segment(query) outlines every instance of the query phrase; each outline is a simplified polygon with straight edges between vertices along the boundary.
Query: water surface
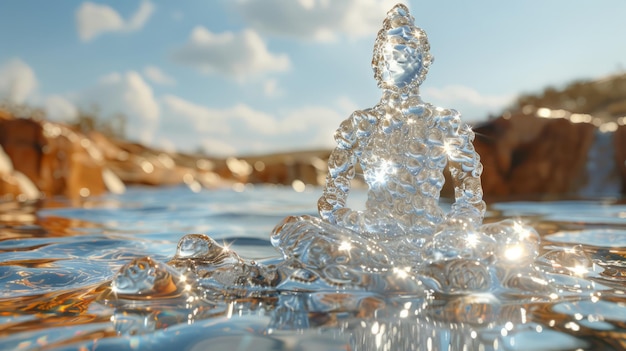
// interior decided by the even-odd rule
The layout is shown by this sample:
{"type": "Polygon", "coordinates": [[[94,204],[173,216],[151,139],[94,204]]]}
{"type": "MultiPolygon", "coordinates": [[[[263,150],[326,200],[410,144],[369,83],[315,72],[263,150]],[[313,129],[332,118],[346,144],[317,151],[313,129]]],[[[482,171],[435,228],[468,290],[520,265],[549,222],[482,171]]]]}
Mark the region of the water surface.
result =
{"type": "MultiPolygon", "coordinates": [[[[563,257],[586,257],[592,260],[590,268],[580,274],[554,275],[554,282],[568,287],[548,299],[540,295],[494,296],[490,294],[443,296],[411,291],[389,295],[355,290],[279,292],[196,301],[174,298],[110,304],[101,295],[120,267],[134,258],[146,256],[165,262],[174,256],[178,240],[187,233],[205,233],[234,249],[243,257],[264,262],[278,259],[280,255],[269,243],[269,232],[287,215],[316,214],[315,205],[321,189],[311,188],[301,194],[284,187],[247,187],[245,191],[207,190],[197,193],[181,188],[131,188],[126,194],[87,199],[79,203],[56,198],[38,205],[7,202],[0,205],[0,350],[101,350],[162,349],[197,350],[214,349],[251,350],[403,350],[419,349],[486,350],[620,350],[626,348],[626,203],[613,199],[497,203],[491,206],[486,221],[508,218],[523,219],[541,234],[544,251],[557,249],[566,253],[558,260],[566,271],[571,268],[563,257]]],[[[366,194],[356,192],[350,196],[360,202],[366,194]]]]}

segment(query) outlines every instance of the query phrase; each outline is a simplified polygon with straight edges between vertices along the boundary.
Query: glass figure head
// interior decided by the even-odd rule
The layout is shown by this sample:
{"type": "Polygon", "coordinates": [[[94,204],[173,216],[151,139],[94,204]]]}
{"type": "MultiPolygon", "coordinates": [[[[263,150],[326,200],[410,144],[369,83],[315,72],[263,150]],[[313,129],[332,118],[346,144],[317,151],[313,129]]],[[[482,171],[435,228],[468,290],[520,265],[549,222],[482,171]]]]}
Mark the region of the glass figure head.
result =
{"type": "Polygon", "coordinates": [[[425,78],[429,67],[433,60],[429,52],[429,43],[425,32],[414,24],[414,18],[410,15],[406,5],[398,4],[388,12],[383,24],[383,28],[379,32],[375,43],[372,64],[379,88],[392,90],[401,93],[406,93],[418,87],[425,78]]]}

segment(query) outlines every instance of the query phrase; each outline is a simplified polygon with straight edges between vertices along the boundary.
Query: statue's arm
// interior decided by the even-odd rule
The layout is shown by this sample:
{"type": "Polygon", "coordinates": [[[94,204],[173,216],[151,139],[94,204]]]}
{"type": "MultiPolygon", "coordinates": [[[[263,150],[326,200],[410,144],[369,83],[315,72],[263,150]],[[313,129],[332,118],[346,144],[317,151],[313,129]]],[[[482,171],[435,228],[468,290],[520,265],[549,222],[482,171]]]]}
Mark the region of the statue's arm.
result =
{"type": "Polygon", "coordinates": [[[483,194],[480,177],[482,172],[482,165],[480,162],[480,157],[476,152],[473,145],[474,133],[468,125],[461,123],[460,118],[460,114],[454,110],[444,110],[450,113],[444,113],[440,118],[441,124],[445,131],[444,149],[448,160],[448,165],[451,175],[455,192],[455,201],[448,216],[448,221],[456,221],[461,220],[480,225],[484,216],[486,205],[482,198],[483,194]]]}
{"type": "Polygon", "coordinates": [[[334,136],[337,145],[330,155],[328,163],[328,173],[323,193],[318,202],[318,210],[321,218],[331,223],[354,230],[361,230],[363,215],[361,211],[354,211],[345,206],[351,185],[351,181],[354,177],[357,160],[360,155],[359,143],[370,136],[375,120],[368,110],[360,111],[354,112],[349,118],[343,121],[334,136]]]}

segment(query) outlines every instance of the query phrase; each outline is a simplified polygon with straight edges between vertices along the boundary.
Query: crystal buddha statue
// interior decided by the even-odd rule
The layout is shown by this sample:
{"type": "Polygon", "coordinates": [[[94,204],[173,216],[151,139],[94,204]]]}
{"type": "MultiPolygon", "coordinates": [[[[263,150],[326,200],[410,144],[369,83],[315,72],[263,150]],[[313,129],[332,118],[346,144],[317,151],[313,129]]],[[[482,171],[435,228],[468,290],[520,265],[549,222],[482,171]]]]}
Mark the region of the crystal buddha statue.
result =
{"type": "Polygon", "coordinates": [[[351,116],[341,123],[335,134],[337,146],[330,156],[324,192],[318,202],[319,215],[326,221],[371,237],[384,238],[411,235],[432,235],[439,224],[461,220],[465,223],[480,224],[485,211],[480,180],[482,166],[472,144],[475,135],[468,126],[461,123],[459,113],[454,110],[434,106],[421,100],[419,89],[433,60],[429,52],[429,43],[425,32],[414,24],[414,20],[404,5],[398,4],[388,12],[375,41],[372,64],[375,78],[383,96],[374,107],[353,112],[351,116]],[[369,189],[364,211],[359,211],[346,207],[346,201],[359,163],[369,189]],[[446,215],[439,205],[439,196],[444,183],[444,170],[448,165],[455,188],[455,201],[450,212],[446,215]]]}

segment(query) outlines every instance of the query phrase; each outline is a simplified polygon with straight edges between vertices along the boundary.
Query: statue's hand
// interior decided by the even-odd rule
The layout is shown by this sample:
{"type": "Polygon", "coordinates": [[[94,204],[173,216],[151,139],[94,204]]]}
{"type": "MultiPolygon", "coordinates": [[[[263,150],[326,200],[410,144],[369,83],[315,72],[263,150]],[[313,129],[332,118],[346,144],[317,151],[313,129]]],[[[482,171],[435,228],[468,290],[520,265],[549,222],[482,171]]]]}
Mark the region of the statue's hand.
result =
{"type": "Polygon", "coordinates": [[[460,204],[456,203],[452,205],[452,209],[447,215],[443,225],[448,226],[461,226],[465,228],[477,228],[482,224],[482,220],[483,216],[480,210],[476,207],[466,203],[460,204]]]}

